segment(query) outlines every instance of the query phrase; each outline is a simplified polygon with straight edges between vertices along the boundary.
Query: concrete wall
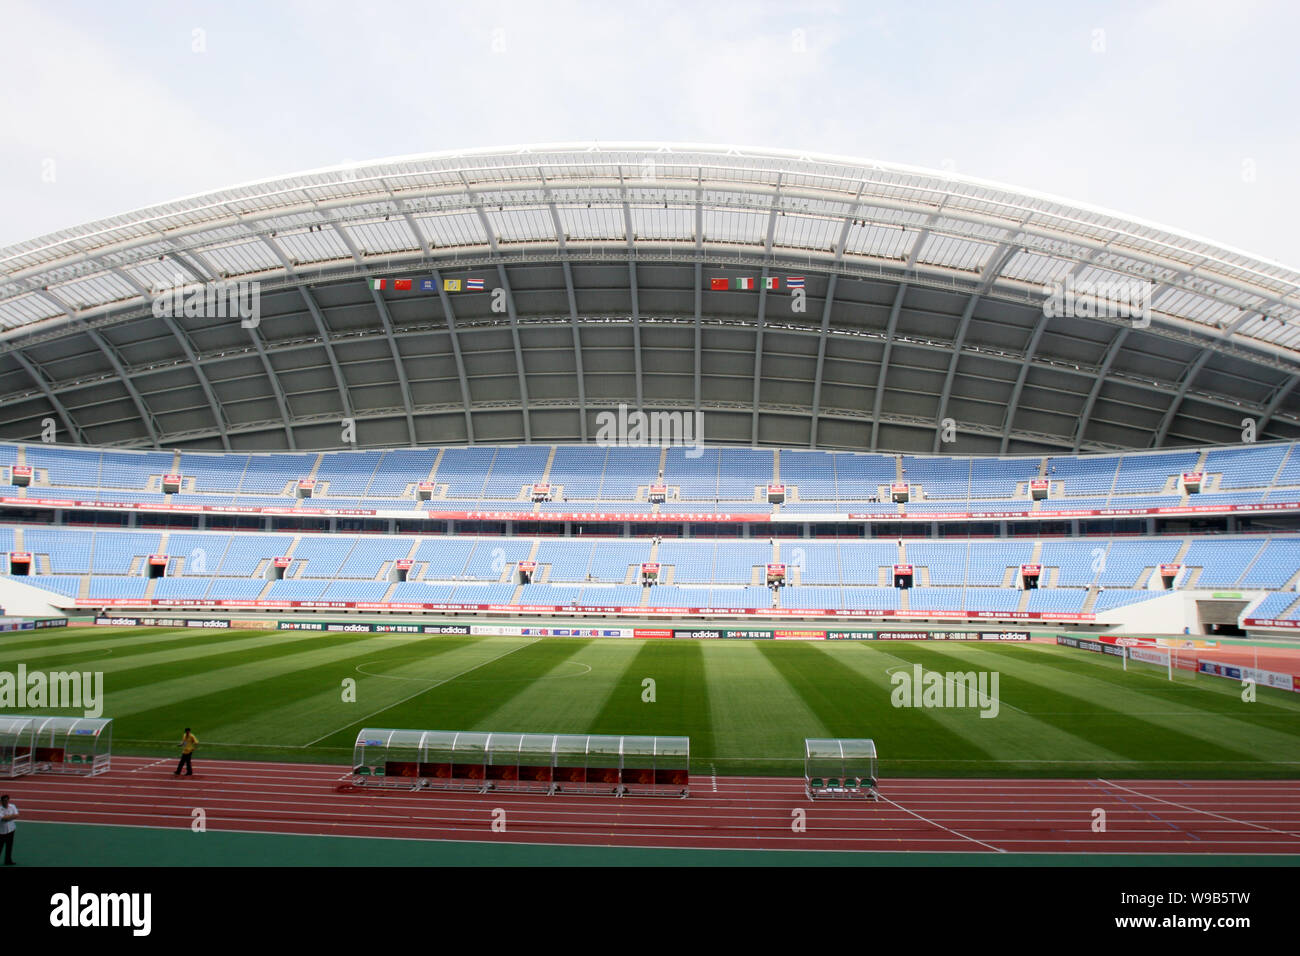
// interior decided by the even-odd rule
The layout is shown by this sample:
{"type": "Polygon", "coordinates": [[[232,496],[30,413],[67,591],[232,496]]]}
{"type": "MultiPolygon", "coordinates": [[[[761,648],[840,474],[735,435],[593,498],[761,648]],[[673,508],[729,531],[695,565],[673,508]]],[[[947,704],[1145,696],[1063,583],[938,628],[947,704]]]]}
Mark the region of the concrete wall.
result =
{"type": "MultiPolygon", "coordinates": [[[[1097,623],[1112,626],[1116,633],[1149,634],[1181,634],[1186,626],[1193,635],[1206,633],[1199,623],[1196,604],[1197,599],[1210,599],[1213,590],[1176,590],[1163,593],[1163,596],[1138,604],[1120,608],[1097,615],[1097,623]]],[[[1253,590],[1241,590],[1242,597],[1247,600],[1247,608],[1268,592],[1253,590]]]]}
{"type": "Polygon", "coordinates": [[[75,608],[75,601],[62,595],[21,583],[17,579],[10,577],[0,577],[0,605],[7,615],[26,617],[53,617],[62,616],[64,608],[75,608]]]}

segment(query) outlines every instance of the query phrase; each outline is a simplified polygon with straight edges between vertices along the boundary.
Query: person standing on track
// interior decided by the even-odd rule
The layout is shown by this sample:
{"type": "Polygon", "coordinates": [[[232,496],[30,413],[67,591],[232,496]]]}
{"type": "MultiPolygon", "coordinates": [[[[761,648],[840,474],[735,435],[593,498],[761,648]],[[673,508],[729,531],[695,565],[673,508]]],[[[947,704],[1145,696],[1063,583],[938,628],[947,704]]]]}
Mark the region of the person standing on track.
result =
{"type": "Polygon", "coordinates": [[[174,775],[179,776],[183,767],[186,771],[186,776],[192,776],[192,754],[198,744],[197,738],[191,732],[191,728],[186,727],[184,731],[180,761],[174,775]]]}
{"type": "Polygon", "coordinates": [[[4,865],[15,865],[12,858],[14,838],[16,825],[13,821],[19,815],[17,806],[9,802],[9,794],[2,794],[0,798],[0,849],[3,849],[6,857],[4,865]]]}

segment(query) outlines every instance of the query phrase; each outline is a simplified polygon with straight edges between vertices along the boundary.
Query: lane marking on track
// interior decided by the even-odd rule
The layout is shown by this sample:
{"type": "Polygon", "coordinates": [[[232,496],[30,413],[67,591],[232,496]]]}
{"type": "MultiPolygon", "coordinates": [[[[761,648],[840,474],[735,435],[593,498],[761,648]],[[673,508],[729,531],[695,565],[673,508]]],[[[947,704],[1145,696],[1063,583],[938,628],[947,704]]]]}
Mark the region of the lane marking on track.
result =
{"type": "Polygon", "coordinates": [[[716,767],[711,764],[712,784],[712,789],[715,793],[718,789],[716,767]]]}
{"type": "Polygon", "coordinates": [[[999,853],[1006,853],[1003,849],[952,829],[937,822],[929,819],[911,810],[882,794],[878,794],[881,800],[890,804],[927,824],[936,827],[956,836],[965,839],[999,853]]]}
{"type": "MultiPolygon", "coordinates": [[[[708,846],[741,849],[805,849],[870,849],[880,852],[955,852],[932,848],[948,838],[973,842],[998,852],[1019,854],[1080,853],[1095,855],[1165,852],[1195,856],[1228,851],[1256,856],[1294,856],[1294,832],[1260,825],[1254,839],[1240,830],[1244,820],[1224,817],[1232,827],[1207,826],[1193,843],[1169,840],[1167,829],[1144,825],[1130,838],[1098,845],[1090,840],[1043,841],[998,810],[961,822],[960,813],[981,811],[979,807],[945,800],[932,810],[954,825],[985,834],[996,846],[950,828],[885,798],[900,814],[894,819],[872,812],[873,826],[854,825],[854,813],[821,819],[835,835],[787,836],[768,811],[786,806],[793,784],[789,778],[738,777],[723,780],[725,794],[737,790],[736,797],[704,798],[683,821],[679,809],[647,800],[602,807],[582,796],[557,807],[552,798],[526,799],[506,803],[523,813],[523,837],[510,842],[585,845],[596,839],[622,846],[708,846]],[[948,836],[915,834],[899,822],[905,814],[944,831],[948,836]],[[1272,841],[1269,833],[1287,837],[1287,841],[1272,841]]],[[[482,804],[468,795],[454,804],[434,799],[407,800],[396,792],[381,800],[378,793],[343,797],[320,788],[337,777],[340,767],[282,764],[280,787],[249,790],[243,775],[269,765],[218,760],[219,772],[239,773],[239,779],[208,781],[198,787],[230,823],[251,825],[249,832],[338,834],[343,825],[389,839],[461,839],[480,830],[482,804]]],[[[187,803],[150,780],[126,780],[130,772],[167,761],[124,757],[117,781],[48,780],[40,788],[18,781],[43,816],[74,824],[144,826],[155,820],[177,820],[168,827],[188,827],[187,803]],[[113,812],[99,809],[106,797],[122,792],[113,812]],[[95,799],[79,788],[92,786],[95,799]]],[[[1146,788],[1174,787],[1181,799],[1189,789],[1209,790],[1222,800],[1288,800],[1268,822],[1288,828],[1300,804],[1287,797],[1300,791],[1295,781],[1177,781],[1138,782],[1146,788]]],[[[1096,778],[1080,780],[1025,781],[899,780],[895,792],[915,803],[908,786],[1000,787],[995,804],[1047,787],[1065,789],[1072,800],[1095,801],[1098,788],[1110,782],[1096,778]]],[[[1121,799],[1136,815],[1167,825],[1187,824],[1177,817],[1161,820],[1132,801],[1121,799]]],[[[1137,797],[1162,799],[1132,790],[1137,797]]],[[[1041,814],[1038,808],[1013,812],[1041,814]]],[[[701,791],[709,778],[700,773],[701,791]]],[[[1194,807],[1184,813],[1207,813],[1194,807]]]]}
{"type": "Polygon", "coordinates": [[[1147,800],[1153,800],[1180,809],[1190,812],[1204,814],[1231,823],[1250,827],[1295,838],[1300,840],[1300,832],[1281,830],[1248,821],[1241,820],[1211,811],[1181,804],[1135,790],[1102,778],[1098,778],[1099,782],[1105,785],[1114,787],[1147,800]]]}
{"type": "Polygon", "coordinates": [[[151,763],[137,767],[128,772],[136,773],[154,768],[161,765],[170,763],[171,758],[161,758],[151,763]]]}
{"type": "MultiPolygon", "coordinates": [[[[430,837],[390,836],[374,836],[341,832],[332,826],[327,830],[317,829],[289,831],[289,835],[324,836],[340,839],[387,839],[399,841],[421,840],[425,842],[446,843],[485,842],[441,835],[430,837]]],[[[596,844],[592,843],[566,843],[562,841],[530,839],[509,840],[511,844],[541,847],[611,845],[619,848],[668,849],[698,849],[702,847],[643,843],[596,844]]],[[[755,846],[713,847],[706,846],[702,849],[728,849],[746,852],[762,851],[783,853],[810,851],[805,847],[755,846]]],[[[917,854],[941,856],[955,851],[912,848],[904,850],[880,848],[865,852],[894,855],[917,854]]],[[[1144,846],[1140,849],[1087,851],[1089,856],[1105,857],[1112,856],[1131,857],[1136,854],[1158,852],[1144,846]]],[[[140,829],[163,830],[188,829],[190,822],[188,816],[183,822],[167,826],[152,824],[116,824],[140,829]]],[[[1033,850],[1017,849],[1014,853],[1024,856],[1054,856],[1082,852],[1075,850],[1033,850]]],[[[236,827],[218,827],[213,832],[244,833],[262,836],[279,831],[244,829],[236,827]]],[[[1266,857],[1290,858],[1291,854],[1283,852],[1258,852],[1246,851],[1244,855],[1266,857]]],[[[60,821],[61,825],[99,827],[104,824],[76,821],[60,821]]],[[[54,821],[28,821],[37,824],[54,821]]]]}

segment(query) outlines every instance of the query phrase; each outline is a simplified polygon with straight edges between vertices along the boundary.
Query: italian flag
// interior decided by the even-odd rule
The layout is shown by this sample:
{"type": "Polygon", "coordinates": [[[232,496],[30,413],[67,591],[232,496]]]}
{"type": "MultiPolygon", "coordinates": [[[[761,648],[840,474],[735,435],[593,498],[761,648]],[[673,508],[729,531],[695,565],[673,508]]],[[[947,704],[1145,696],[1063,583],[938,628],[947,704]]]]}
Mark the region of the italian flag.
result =
{"type": "Polygon", "coordinates": [[[741,290],[755,290],[755,280],[752,276],[747,278],[739,278],[733,280],[733,288],[741,290]]]}
{"type": "Polygon", "coordinates": [[[769,290],[777,290],[780,286],[780,279],[776,277],[769,277],[764,280],[765,288],[769,290]]]}
{"type": "Polygon", "coordinates": [[[372,279],[372,289],[377,291],[386,289],[387,284],[387,279],[372,279]]]}

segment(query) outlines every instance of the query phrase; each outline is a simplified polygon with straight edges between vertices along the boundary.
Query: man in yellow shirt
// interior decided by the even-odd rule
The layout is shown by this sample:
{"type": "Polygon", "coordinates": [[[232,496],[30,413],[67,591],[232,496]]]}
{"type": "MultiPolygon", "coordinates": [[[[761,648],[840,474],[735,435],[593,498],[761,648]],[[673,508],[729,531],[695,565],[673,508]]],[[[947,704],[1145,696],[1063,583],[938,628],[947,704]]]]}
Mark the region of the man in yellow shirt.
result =
{"type": "Polygon", "coordinates": [[[182,743],[182,754],[177,768],[174,774],[179,776],[182,768],[186,768],[186,776],[192,776],[192,754],[198,744],[197,738],[191,732],[191,728],[185,727],[182,743]]]}

